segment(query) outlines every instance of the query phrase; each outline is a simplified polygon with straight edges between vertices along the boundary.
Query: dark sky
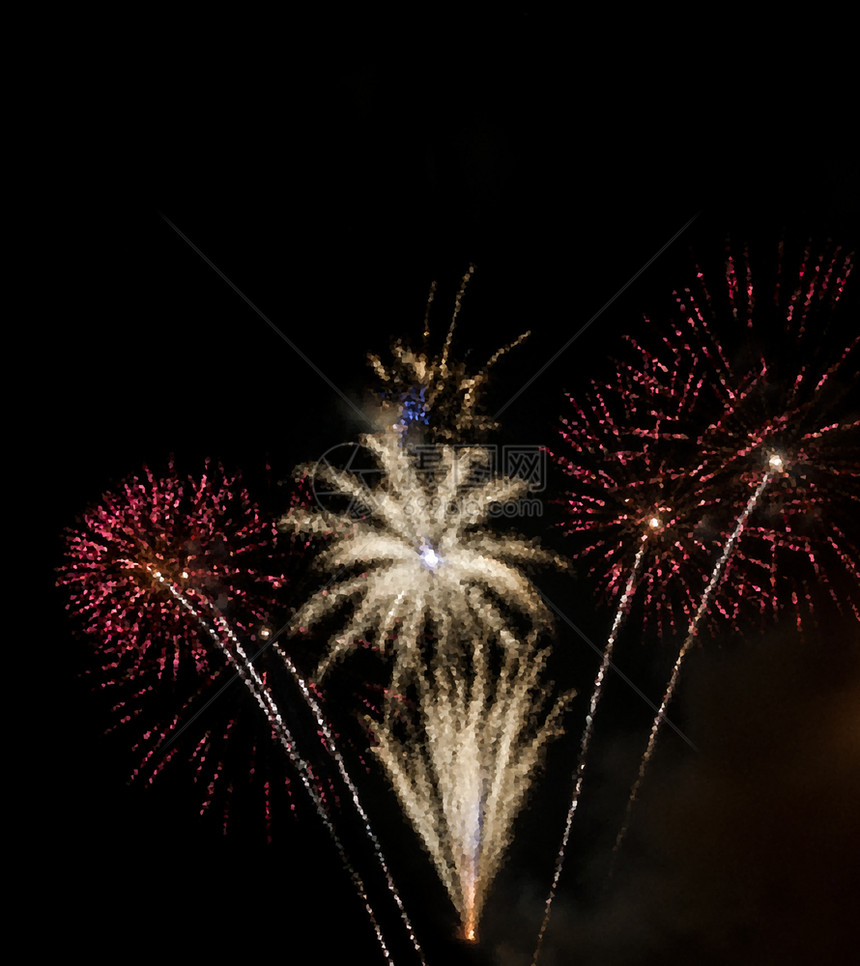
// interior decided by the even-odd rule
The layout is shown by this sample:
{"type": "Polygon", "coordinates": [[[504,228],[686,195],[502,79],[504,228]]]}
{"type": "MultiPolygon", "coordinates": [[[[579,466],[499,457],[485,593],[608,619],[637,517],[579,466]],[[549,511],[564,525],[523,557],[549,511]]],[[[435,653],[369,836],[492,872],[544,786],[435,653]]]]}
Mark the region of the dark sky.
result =
{"type": "MultiPolygon", "coordinates": [[[[689,271],[689,248],[717,255],[726,236],[774,245],[781,235],[856,244],[860,207],[846,124],[848,93],[823,67],[787,73],[772,48],[728,36],[720,56],[583,31],[569,41],[550,16],[515,11],[425,37],[404,29],[397,48],[359,43],[329,52],[319,36],[289,35],[277,56],[235,36],[191,46],[162,36],[127,97],[104,92],[69,113],[72,161],[63,171],[55,237],[61,317],[43,357],[51,414],[34,427],[47,537],[39,576],[49,583],[60,554],[58,534],[89,501],[144,464],[163,468],[171,454],[190,472],[209,456],[246,473],[260,499],[277,511],[278,478],[365,429],[326,380],[359,402],[368,385],[367,351],[384,352],[393,337],[419,339],[430,281],[440,283],[431,325],[442,334],[462,272],[477,265],[460,318],[457,347],[480,361],[528,328],[533,337],[498,370],[491,399],[501,406],[695,215],[684,234],[504,413],[505,439],[536,446],[550,441],[563,396],[598,369],[646,311],[658,311],[689,271]],[[169,225],[169,220],[219,269],[230,285],[169,225]],[[234,290],[238,289],[286,338],[274,331],[234,290]]],[[[606,862],[651,713],[615,680],[543,961],[552,964],[809,963],[847,961],[856,891],[860,681],[855,624],[834,622],[816,639],[799,644],[789,626],[695,655],[678,713],[700,753],[668,737],[617,877],[606,886],[606,862]]],[[[250,828],[222,837],[178,772],[150,789],[124,785],[134,757],[102,733],[110,720],[83,680],[88,650],[70,634],[59,593],[47,587],[51,629],[40,649],[55,705],[33,787],[46,908],[61,909],[63,942],[97,962],[142,948],[188,960],[272,950],[289,961],[348,962],[379,951],[336,858],[311,814],[283,823],[270,847],[250,828]]],[[[488,907],[483,949],[473,957],[449,941],[454,917],[422,854],[379,793],[374,799],[391,829],[393,861],[430,962],[528,963],[562,826],[571,744],[556,748],[488,907]]],[[[639,648],[634,633],[625,641],[629,673],[656,699],[673,654],[639,648]]],[[[599,639],[611,617],[580,582],[553,588],[569,595],[577,624],[599,639]]],[[[587,692],[597,659],[573,635],[561,634],[571,684],[587,692]]],[[[581,730],[584,694],[570,712],[571,741],[581,730]]]]}

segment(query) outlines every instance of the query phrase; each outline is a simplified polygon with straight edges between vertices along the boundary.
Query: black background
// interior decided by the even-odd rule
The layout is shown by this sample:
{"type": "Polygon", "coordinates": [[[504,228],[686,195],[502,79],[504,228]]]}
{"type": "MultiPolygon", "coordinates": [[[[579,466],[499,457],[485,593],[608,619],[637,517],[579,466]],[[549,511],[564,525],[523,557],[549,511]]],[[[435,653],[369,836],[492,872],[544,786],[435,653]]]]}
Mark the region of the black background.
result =
{"type": "MultiPolygon", "coordinates": [[[[171,453],[191,473],[209,456],[244,471],[256,497],[278,511],[278,478],[365,430],[349,406],[167,223],[171,222],[346,395],[360,402],[371,377],[364,358],[399,336],[418,341],[430,281],[440,282],[431,325],[442,336],[462,272],[476,264],[459,324],[456,348],[478,362],[528,328],[534,334],[497,372],[490,403],[501,406],[693,216],[693,224],[503,415],[503,439],[526,444],[550,443],[566,390],[582,385],[648,311],[669,310],[671,288],[689,280],[689,248],[718,257],[725,239],[857,241],[858,193],[849,132],[851,92],[835,75],[839,54],[812,64],[802,44],[716,25],[628,24],[622,39],[606,25],[566,25],[540,12],[522,10],[442,24],[427,20],[348,25],[330,45],[331,25],[222,23],[212,32],[162,23],[124,65],[123,45],[73,69],[71,87],[58,78],[47,168],[56,195],[47,249],[56,304],[36,339],[38,398],[27,455],[43,533],[36,571],[49,630],[38,630],[38,689],[27,688],[28,718],[44,724],[26,755],[35,775],[20,792],[35,829],[30,840],[33,903],[44,912],[44,942],[105,962],[144,952],[191,960],[275,954],[290,962],[338,963],[380,958],[372,934],[326,838],[309,812],[278,827],[271,846],[252,827],[221,836],[215,821],[197,817],[197,798],[178,773],[148,788],[124,785],[133,763],[119,743],[102,737],[108,721],[79,675],[89,665],[88,647],[73,637],[51,571],[60,561],[60,532],[89,501],[144,464],[163,469],[171,453]]],[[[678,713],[700,754],[668,736],[619,876],[605,889],[606,861],[651,715],[641,701],[616,680],[545,950],[544,963],[766,963],[846,961],[855,902],[858,678],[855,624],[848,622],[802,644],[787,630],[695,655],[678,713]]],[[[454,943],[455,917],[428,863],[381,793],[373,792],[396,872],[430,962],[528,963],[562,826],[572,743],[555,748],[489,904],[479,951],[454,943]]],[[[571,632],[561,631],[559,671],[581,694],[570,715],[571,742],[578,734],[596,658],[571,632]]],[[[572,620],[599,641],[611,617],[583,582],[550,585],[572,620]]],[[[666,650],[642,650],[628,637],[625,670],[655,699],[673,656],[666,650]]]]}

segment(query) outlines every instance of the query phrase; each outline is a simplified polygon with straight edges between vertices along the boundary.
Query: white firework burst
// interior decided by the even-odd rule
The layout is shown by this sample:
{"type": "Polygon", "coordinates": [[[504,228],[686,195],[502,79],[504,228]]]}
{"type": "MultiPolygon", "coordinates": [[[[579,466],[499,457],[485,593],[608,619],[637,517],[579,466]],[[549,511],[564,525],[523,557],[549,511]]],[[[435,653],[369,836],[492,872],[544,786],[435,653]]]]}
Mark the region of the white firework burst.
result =
{"type": "Polygon", "coordinates": [[[493,532],[483,526],[496,510],[525,495],[527,482],[513,478],[475,479],[476,474],[487,473],[485,450],[437,446],[431,473],[423,469],[403,445],[398,432],[392,431],[362,438],[362,443],[373,455],[381,470],[377,486],[370,488],[362,475],[324,466],[317,476],[327,490],[341,493],[353,503],[372,508],[364,520],[334,520],[318,510],[297,507],[280,520],[281,530],[329,536],[317,563],[334,578],[305,603],[294,616],[293,629],[305,631],[343,610],[350,612],[345,624],[333,639],[316,673],[319,679],[359,641],[370,638],[394,656],[392,687],[397,691],[426,663],[424,640],[429,636],[436,640],[439,652],[455,658],[464,634],[509,628],[511,642],[523,630],[548,628],[550,613],[520,565],[562,561],[521,536],[493,532]]]}

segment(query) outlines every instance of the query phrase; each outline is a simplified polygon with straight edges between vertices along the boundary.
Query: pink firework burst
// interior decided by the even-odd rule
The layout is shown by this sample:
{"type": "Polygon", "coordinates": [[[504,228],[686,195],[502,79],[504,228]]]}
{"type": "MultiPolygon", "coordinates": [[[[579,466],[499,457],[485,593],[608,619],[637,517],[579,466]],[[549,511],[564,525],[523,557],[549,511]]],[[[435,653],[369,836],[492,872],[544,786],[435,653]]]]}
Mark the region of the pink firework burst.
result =
{"type": "Polygon", "coordinates": [[[747,345],[740,362],[758,375],[744,384],[722,354],[713,354],[717,378],[711,386],[721,410],[697,442],[703,458],[696,472],[706,484],[716,486],[739,504],[753,491],[767,469],[775,471],[728,564],[724,582],[736,595],[755,600],[762,615],[791,608],[800,628],[827,602],[860,621],[860,557],[850,531],[860,516],[860,411],[856,395],[860,341],[846,301],[847,286],[853,267],[853,254],[829,245],[815,253],[809,244],[793,259],[780,244],[772,266],[763,257],[755,266],[748,248],[726,254],[723,272],[726,284],[712,295],[699,269],[697,288],[675,293],[685,326],[702,334],[720,323],[745,334],[747,345]],[[854,325],[850,337],[840,336],[838,326],[842,319],[854,325]]]}
{"type": "Polygon", "coordinates": [[[561,433],[569,448],[556,460],[573,483],[567,501],[564,532],[587,537],[581,553],[613,602],[621,599],[636,563],[635,593],[643,609],[643,622],[653,621],[661,632],[685,627],[696,610],[706,581],[739,514],[767,472],[771,475],[729,559],[703,620],[739,622],[741,608],[750,605],[763,615],[791,607],[801,625],[826,600],[858,618],[859,556],[851,531],[860,515],[860,415],[856,398],[858,338],[834,335],[853,263],[852,255],[830,245],[814,256],[808,244],[793,264],[781,244],[771,264],[764,260],[755,283],[749,250],[727,255],[723,270],[726,284],[711,294],[698,267],[696,286],[675,292],[677,316],[651,350],[631,341],[635,356],[602,385],[594,382],[580,401],[571,399],[574,415],[563,421],[561,433]],[[735,347],[729,354],[716,332],[735,347]]]}
{"type": "Polygon", "coordinates": [[[725,260],[726,290],[712,299],[698,270],[699,288],[674,294],[681,313],[653,353],[635,345],[637,359],[604,385],[593,384],[584,404],[573,402],[574,417],[564,421],[562,433],[573,455],[556,458],[575,485],[567,500],[566,532],[589,536],[584,555],[618,606],[595,683],[581,743],[572,797],[534,962],[546,927],[582,785],[596,712],[619,627],[639,589],[644,615],[685,635],[648,740],[615,847],[616,854],[626,834],[632,810],[678,684],[682,664],[705,621],[729,618],[737,625],[741,605],[752,600],[763,613],[791,604],[800,618],[801,600],[811,609],[818,589],[857,618],[858,555],[846,532],[858,520],[858,416],[845,405],[856,378],[857,335],[829,362],[825,326],[842,300],[853,258],[835,248],[813,257],[807,245],[796,273],[786,274],[784,249],[778,251],[776,285],[764,300],[756,295],[748,253],[725,260]],[[714,333],[721,324],[729,336],[756,336],[760,344],[732,365],[714,333]],[[854,373],[844,380],[854,352],[854,373]],[[774,351],[760,348],[769,335],[774,351]]]}
{"type": "Polygon", "coordinates": [[[259,572],[260,560],[271,556],[278,532],[270,522],[264,520],[237,477],[226,476],[221,468],[206,467],[200,479],[180,479],[171,463],[168,475],[158,478],[149,470],[122,483],[117,493],[105,493],[100,503],[83,514],[79,527],[66,532],[66,558],[58,583],[70,593],[70,608],[83,623],[83,631],[100,639],[103,654],[112,657],[104,669],[117,669],[118,676],[133,677],[154,670],[157,678],[177,678],[183,665],[190,663],[198,674],[206,676],[211,668],[212,642],[193,617],[176,606],[158,584],[159,575],[184,590],[186,595],[215,608],[236,627],[255,639],[256,629],[268,623],[277,591],[285,585],[285,577],[259,572]]]}
{"type": "MultiPolygon", "coordinates": [[[[70,608],[102,645],[104,685],[132,690],[115,708],[129,724],[151,694],[176,698],[191,681],[194,693],[169,715],[167,724],[145,729],[136,748],[143,758],[136,774],[146,769],[153,778],[176,751],[165,749],[221,696],[220,678],[237,679],[234,693],[256,705],[253,715],[224,714],[224,702],[217,705],[220,728],[206,727],[188,755],[204,788],[204,810],[211,804],[220,785],[225,787],[223,817],[225,830],[232,803],[230,774],[254,777],[262,764],[267,830],[274,785],[267,774],[270,763],[289,761],[337,851],[387,958],[387,948],[363,881],[349,859],[328,810],[338,787],[331,772],[318,776],[298,748],[321,747],[333,761],[354,806],[418,955],[422,954],[379,845],[321,707],[321,694],[304,680],[289,655],[280,649],[269,617],[285,584],[286,556],[272,557],[278,531],[251,500],[237,477],[206,465],[200,478],[181,479],[171,464],[169,475],[157,479],[149,470],[125,483],[85,514],[79,528],[66,533],[66,558],[58,583],[70,592],[70,608]],[[236,734],[249,725],[254,739],[229,769],[225,749],[234,749],[236,734]],[[292,702],[301,708],[295,725],[288,720],[292,702]],[[277,744],[286,755],[275,758],[266,752],[277,744]],[[292,728],[304,727],[306,734],[294,740],[292,728]],[[280,701],[275,695],[295,696],[280,701]]],[[[310,494],[301,480],[291,501],[294,506],[306,501],[310,494]]],[[[294,549],[306,549],[294,539],[294,549]]]]}
{"type": "Polygon", "coordinates": [[[810,614],[822,598],[821,587],[840,610],[850,609],[857,619],[858,566],[856,552],[842,529],[857,520],[858,417],[844,414],[849,385],[841,381],[846,364],[860,341],[855,335],[831,363],[826,361],[826,325],[844,294],[853,259],[836,248],[813,257],[807,244],[795,275],[784,271],[784,251],[779,252],[777,283],[768,298],[758,299],[747,249],[738,261],[730,253],[726,261],[727,316],[701,283],[701,301],[687,289],[678,300],[686,327],[707,333],[710,320],[731,320],[752,334],[777,336],[776,351],[756,349],[752,371],[759,376],[742,384],[720,354],[712,388],[722,410],[697,440],[701,458],[693,474],[705,485],[721,487],[742,509],[714,567],[694,619],[690,622],[649,736],[614,849],[616,855],[627,833],[632,811],[676,691],[684,659],[696,642],[700,621],[707,613],[721,585],[758,600],[763,612],[791,605],[802,628],[801,603],[810,614]],[[847,578],[837,591],[837,573],[847,578]]]}
{"type": "MultiPolygon", "coordinates": [[[[684,626],[695,611],[714,558],[725,535],[722,496],[715,487],[706,486],[695,472],[697,420],[709,365],[707,350],[677,330],[659,338],[655,350],[629,339],[632,359],[618,364],[612,377],[602,382],[595,380],[579,398],[568,396],[573,412],[562,420],[560,434],[567,448],[551,455],[571,482],[564,501],[565,515],[560,525],[567,535],[580,537],[577,556],[586,562],[590,573],[598,578],[608,599],[615,604],[624,599],[629,607],[633,595],[640,599],[643,624],[653,623],[661,635],[684,626]]],[[[718,604],[725,614],[737,609],[721,598],[718,604]]]]}
{"type": "Polygon", "coordinates": [[[275,713],[268,703],[266,678],[277,673],[280,662],[266,661],[255,683],[256,668],[268,654],[253,660],[273,634],[278,594],[286,587],[282,558],[275,557],[278,531],[251,500],[239,477],[207,463],[199,478],[180,476],[171,462],[167,475],[159,477],[147,469],[102,497],[65,536],[65,557],[57,583],[70,595],[67,607],[86,634],[98,641],[100,687],[117,694],[113,709],[120,726],[135,729],[133,750],[140,760],[132,775],[153,779],[183,747],[201,791],[202,810],[220,800],[225,827],[231,806],[233,783],[239,774],[262,788],[268,827],[273,798],[290,783],[271,751],[275,713]]]}

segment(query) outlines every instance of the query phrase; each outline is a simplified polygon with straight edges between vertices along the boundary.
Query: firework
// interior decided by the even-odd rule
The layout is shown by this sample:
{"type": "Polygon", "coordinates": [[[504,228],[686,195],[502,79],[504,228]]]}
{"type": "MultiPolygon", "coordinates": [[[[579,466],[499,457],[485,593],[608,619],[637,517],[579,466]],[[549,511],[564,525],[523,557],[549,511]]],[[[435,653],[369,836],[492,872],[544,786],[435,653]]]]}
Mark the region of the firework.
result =
{"type": "Polygon", "coordinates": [[[702,464],[697,471],[741,504],[776,456],[781,462],[780,471],[765,492],[728,566],[724,583],[757,602],[762,617],[791,607],[800,629],[827,602],[860,620],[860,555],[848,532],[860,509],[860,418],[849,394],[857,388],[859,339],[856,335],[839,345],[834,329],[853,267],[853,254],[829,247],[814,256],[808,243],[792,271],[783,245],[778,248],[773,288],[756,285],[748,248],[736,256],[729,250],[725,263],[726,286],[713,297],[702,282],[697,293],[687,290],[675,296],[687,325],[703,330],[728,316],[746,332],[760,377],[746,392],[731,391],[740,381],[723,356],[714,356],[720,377],[713,385],[722,402],[721,414],[701,437],[702,464]]]}
{"type": "MultiPolygon", "coordinates": [[[[860,621],[856,600],[860,579],[857,554],[840,525],[854,519],[860,502],[854,487],[860,474],[857,419],[834,413],[834,403],[845,400],[839,384],[840,373],[860,341],[856,336],[832,363],[815,365],[823,353],[808,346],[808,331],[814,326],[818,340],[823,333],[820,312],[831,313],[842,297],[853,259],[839,250],[813,258],[807,246],[795,277],[781,277],[767,306],[794,348],[800,348],[800,361],[792,365],[792,352],[772,363],[762,355],[756,363],[763,379],[740,390],[721,353],[717,392],[724,397],[723,413],[698,440],[703,457],[695,472],[705,483],[715,483],[727,491],[755,488],[738,517],[713,570],[675,662],[661,705],[655,717],[614,848],[618,852],[629,826],[630,815],[655,748],[668,707],[676,691],[682,664],[697,637],[699,625],[721,580],[756,592],[762,612],[793,605],[801,628],[800,603],[813,610],[813,584],[824,587],[840,611],[845,603],[860,621]],[[845,596],[834,593],[833,580],[840,569],[847,577],[845,596]],[[808,564],[803,593],[798,593],[799,568],[808,564]],[[756,567],[766,571],[767,579],[755,578],[756,567]],[[781,592],[784,582],[793,588],[789,595],[781,592]]],[[[756,301],[748,253],[744,251],[741,274],[731,254],[726,261],[727,289],[733,316],[753,329],[756,301]]],[[[679,301],[689,325],[706,328],[703,308],[687,293],[679,301]]],[[[715,308],[705,287],[703,303],[715,308]]]]}
{"type": "Polygon", "coordinates": [[[279,521],[282,530],[330,536],[317,562],[335,578],[298,610],[292,622],[294,628],[308,629],[351,604],[355,606],[345,627],[336,633],[316,675],[320,678],[361,639],[373,635],[379,648],[394,652],[391,689],[401,693],[423,666],[425,631],[434,628],[441,650],[456,659],[461,639],[439,632],[440,623],[454,617],[466,632],[478,633],[503,621],[513,627],[524,620],[537,627],[549,627],[549,614],[538,593],[518,565],[543,563],[556,559],[526,539],[481,529],[495,507],[523,496],[528,484],[518,479],[474,479],[485,468],[483,450],[437,446],[431,468],[426,470],[401,444],[396,430],[361,440],[379,462],[379,485],[371,489],[360,475],[325,468],[325,484],[373,510],[371,515],[361,520],[332,520],[321,512],[297,507],[279,521]],[[495,605],[505,600],[504,615],[495,605]]]}
{"type": "MultiPolygon", "coordinates": [[[[200,705],[238,658],[232,643],[212,627],[223,618],[256,649],[270,632],[276,595],[287,582],[271,557],[277,531],[252,502],[239,479],[207,464],[199,479],[181,479],[172,464],[165,476],[158,478],[149,470],[122,483],[117,492],[104,494],[100,503],[84,513],[79,527],[66,532],[66,558],[58,582],[70,595],[69,609],[86,634],[99,641],[101,687],[118,694],[115,710],[122,724],[131,725],[159,706],[171,708],[164,724],[142,728],[134,749],[143,757],[134,775],[150,770],[152,779],[176,752],[175,744],[159,761],[157,753],[171,745],[192,705],[200,705]]],[[[208,806],[223,770],[223,759],[214,755],[218,737],[242,731],[233,715],[221,729],[208,729],[191,754],[199,781],[207,791],[204,806],[208,806]],[[214,760],[208,781],[204,770],[210,757],[214,760]]]]}
{"type": "MultiPolygon", "coordinates": [[[[578,540],[576,555],[599,581],[605,598],[617,605],[622,598],[630,605],[629,577],[636,570],[635,588],[643,627],[652,624],[661,638],[686,625],[697,605],[704,577],[721,542],[724,499],[716,486],[705,486],[695,470],[699,454],[698,425],[709,363],[702,347],[679,331],[661,337],[655,350],[628,339],[633,359],[618,364],[610,379],[593,381],[579,399],[568,396],[573,414],[563,419],[560,433],[565,449],[551,454],[570,482],[564,505],[563,533],[578,540]]],[[[727,601],[721,603],[728,611],[732,605],[727,601]]]]}
{"type": "Polygon", "coordinates": [[[631,361],[618,363],[611,379],[593,382],[580,401],[568,396],[574,414],[562,420],[560,434],[567,449],[552,456],[573,484],[565,499],[564,533],[585,543],[577,557],[587,561],[591,573],[599,575],[605,595],[617,605],[594,683],[576,764],[570,803],[533,959],[537,963],[566,856],[570,832],[582,790],[595,721],[620,628],[638,594],[643,627],[652,622],[663,637],[693,613],[711,550],[719,539],[718,518],[721,499],[714,488],[704,487],[691,471],[696,412],[705,379],[705,352],[674,334],[660,338],[655,352],[630,338],[631,361]]]}
{"type": "Polygon", "coordinates": [[[581,737],[574,784],[550,889],[545,904],[544,916],[539,931],[531,966],[537,964],[565,860],[571,830],[581,793],[588,759],[588,754],[594,730],[594,721],[608,671],[610,667],[615,641],[636,583],[639,571],[646,549],[644,539],[635,558],[625,589],[618,606],[608,640],[604,648],[600,666],[593,687],[584,729],[581,737]]]}
{"type": "Polygon", "coordinates": [[[635,357],[605,383],[594,382],[582,401],[571,400],[575,414],[562,422],[567,451],[555,458],[573,482],[563,526],[566,533],[595,537],[580,552],[611,601],[621,597],[642,537],[649,535],[651,550],[643,564],[638,594],[643,622],[654,622],[661,638],[681,630],[695,615],[703,586],[740,510],[776,453],[784,460],[786,470],[768,489],[712,600],[712,621],[737,623],[739,608],[753,600],[762,612],[802,601],[812,610],[813,584],[823,575],[848,574],[847,605],[858,614],[851,590],[857,583],[857,553],[846,533],[846,522],[856,517],[860,419],[837,412],[851,389],[842,377],[860,343],[856,336],[833,357],[827,355],[827,322],[843,297],[853,258],[837,249],[813,258],[807,245],[795,275],[786,272],[784,251],[780,248],[776,284],[769,296],[756,295],[748,253],[725,260],[726,285],[721,298],[711,296],[698,269],[699,289],[675,292],[678,317],[650,351],[631,341],[635,357]],[[747,344],[732,365],[715,332],[728,321],[732,338],[745,337],[747,344]],[[778,356],[762,351],[762,341],[778,344],[778,356]]]}
{"type": "Polygon", "coordinates": [[[432,359],[426,349],[430,331],[425,323],[425,351],[418,354],[398,342],[393,349],[394,365],[387,369],[376,356],[370,360],[382,382],[384,405],[395,408],[397,420],[378,434],[361,438],[378,468],[376,487],[367,486],[366,473],[340,471],[326,462],[314,473],[316,490],[367,512],[361,519],[347,519],[296,507],[279,522],[283,531],[327,537],[317,564],[333,578],[295,614],[291,627],[302,632],[339,623],[316,673],[318,680],[367,638],[383,653],[394,653],[385,721],[375,731],[378,753],[403,805],[426,844],[430,833],[419,815],[433,813],[449,824],[430,848],[439,873],[461,915],[464,936],[473,940],[487,888],[501,861],[508,836],[543,747],[556,730],[560,707],[552,712],[537,735],[528,734],[530,717],[537,709],[534,690],[546,657],[534,649],[535,634],[549,626],[549,613],[520,566],[557,560],[532,542],[484,528],[496,508],[522,497],[528,489],[526,481],[494,478],[485,448],[447,444],[493,425],[480,414],[478,403],[492,365],[511,347],[500,350],[474,377],[449,357],[454,330],[469,272],[464,279],[441,356],[432,359]],[[496,689],[485,655],[490,636],[501,653],[496,689]],[[407,723],[397,712],[407,691],[418,719],[407,723]],[[470,716],[458,734],[455,723],[463,713],[470,716]],[[435,443],[415,448],[414,439],[431,439],[435,443]],[[455,789],[468,786],[467,802],[455,789]],[[429,782],[429,768],[440,784],[429,782]],[[342,626],[341,611],[350,614],[342,626]]]}
{"type": "MultiPolygon", "coordinates": [[[[829,418],[839,372],[858,343],[855,338],[834,364],[815,365],[822,353],[808,343],[822,336],[821,311],[831,311],[842,295],[852,258],[836,252],[813,260],[807,248],[796,280],[780,274],[780,284],[766,306],[782,337],[800,349],[801,360],[793,369],[782,359],[772,365],[760,351],[749,353],[734,367],[714,334],[721,315],[751,331],[756,300],[746,252],[741,270],[731,255],[726,264],[728,312],[720,311],[703,284],[698,299],[688,290],[675,294],[681,317],[658,340],[658,349],[652,353],[630,339],[635,361],[619,366],[613,380],[593,387],[561,431],[574,456],[555,457],[577,486],[567,499],[566,533],[595,535],[582,554],[618,606],[596,680],[581,742],[573,793],[533,962],[537,962],[581,789],[596,711],[619,628],[638,594],[643,624],[654,622],[663,639],[685,626],[685,637],[652,730],[615,850],[624,837],[632,807],[678,681],[681,665],[704,622],[738,625],[741,609],[751,602],[764,613],[788,602],[813,604],[809,577],[806,591],[785,593],[782,584],[798,581],[798,557],[826,588],[839,568],[857,588],[857,555],[839,522],[856,516],[857,420],[829,418]],[[824,558],[832,563],[825,575],[824,558]]],[[[829,594],[858,612],[850,591],[841,595],[829,594]]]]}
{"type": "MultiPolygon", "coordinates": [[[[109,657],[110,685],[163,676],[169,665],[175,679],[190,657],[197,676],[210,683],[220,672],[212,657],[217,653],[238,676],[263,713],[275,740],[284,749],[330,838],[364,906],[386,960],[391,958],[361,878],[351,863],[326,808],[324,789],[299,751],[272,692],[223,613],[234,612],[234,625],[249,630],[247,614],[257,624],[260,639],[272,639],[271,627],[262,622],[261,606],[244,587],[260,580],[274,591],[285,584],[284,576],[262,577],[249,565],[248,554],[267,551],[276,538],[274,525],[265,522],[235,478],[226,477],[219,468],[216,482],[208,472],[199,480],[181,481],[171,466],[170,476],[158,480],[146,469],[144,481],[136,478],[122,485],[122,495],[106,494],[100,505],[85,516],[83,529],[68,533],[66,563],[59,583],[71,589],[71,608],[84,617],[86,630],[100,639],[109,657]]],[[[376,839],[316,698],[287,655],[274,646],[315,717],[323,742],[337,763],[419,956],[424,960],[376,839]]],[[[177,734],[181,712],[160,732],[147,760],[177,734]]]]}
{"type": "Polygon", "coordinates": [[[642,757],[637,777],[629,796],[624,820],[612,850],[617,853],[626,834],[632,809],[638,796],[639,789],[653,754],[659,732],[676,689],[683,661],[695,640],[700,620],[707,613],[714,591],[723,575],[724,569],[749,519],[774,477],[782,468],[781,458],[774,455],[771,459],[771,468],[764,475],[738,518],[735,526],[711,575],[699,606],[682,645],[672,670],[667,688],[652,725],[646,750],[642,757]]]}
{"type": "Polygon", "coordinates": [[[293,680],[299,688],[315,719],[326,746],[336,763],[342,780],[348,791],[356,811],[361,821],[364,832],[371,844],[376,859],[384,875],[388,889],[398,907],[398,911],[407,933],[421,963],[425,964],[424,956],[399,892],[393,880],[379,842],[362,803],[357,789],[348,771],[343,757],[338,749],[335,737],[322,711],[313,687],[302,678],[288,654],[276,642],[273,647],[283,662],[293,680]]]}
{"type": "MultiPolygon", "coordinates": [[[[309,766],[303,757],[298,753],[294,739],[283,719],[273,696],[227,623],[216,612],[212,625],[196,606],[161,574],[156,572],[154,578],[164,584],[182,609],[192,617],[200,628],[207,633],[223,652],[257,702],[271,725],[273,734],[295,768],[320,820],[324,826],[364,907],[385,959],[391,962],[391,957],[367,894],[363,880],[350,861],[342,842],[329,816],[309,766]]],[[[305,698],[314,708],[318,722],[322,721],[321,714],[309,691],[287,658],[287,665],[303,692],[305,698]]],[[[333,743],[331,732],[326,727],[325,738],[333,743]]],[[[354,787],[349,783],[359,810],[360,806],[354,787]]],[[[389,875],[389,885],[399,900],[389,875]]],[[[342,758],[336,752],[338,762],[343,766],[342,758]]],[[[366,821],[366,815],[360,810],[361,817],[366,821]]],[[[374,842],[378,843],[367,825],[374,842]]],[[[398,903],[404,916],[402,904],[398,903]]],[[[410,935],[415,942],[410,926],[410,935]]]]}
{"type": "Polygon", "coordinates": [[[505,640],[509,633],[501,626],[494,640],[501,653],[491,657],[491,635],[485,632],[463,649],[459,662],[435,660],[417,680],[417,715],[405,719],[402,703],[391,704],[385,720],[375,729],[376,751],[406,813],[425,846],[459,914],[463,938],[474,942],[488,890],[502,863],[516,820],[549,740],[561,732],[560,717],[571,695],[561,698],[537,724],[546,704],[544,685],[541,680],[547,653],[536,650],[533,642],[505,640]],[[500,665],[496,671],[491,666],[496,659],[500,665]]]}
{"type": "Polygon", "coordinates": [[[480,403],[488,382],[491,370],[498,360],[528,337],[528,331],[495,353],[483,368],[470,374],[465,365],[452,357],[451,351],[455,329],[467,285],[475,269],[471,266],[463,278],[457,295],[450,325],[441,352],[435,356],[430,351],[429,315],[436,291],[435,282],[431,287],[425,319],[422,348],[416,351],[399,339],[391,347],[392,362],[386,365],[378,355],[369,354],[368,360],[379,380],[383,409],[389,420],[392,410],[397,419],[391,427],[401,434],[401,439],[427,436],[432,442],[459,442],[470,436],[475,437],[495,428],[495,422],[481,412],[480,403]]]}
{"type": "Polygon", "coordinates": [[[70,592],[70,608],[83,623],[83,631],[100,639],[103,653],[114,658],[109,668],[127,668],[126,675],[136,676],[152,665],[160,676],[176,676],[181,661],[190,659],[203,675],[210,671],[211,642],[188,614],[173,607],[165,596],[152,592],[149,577],[157,571],[178,586],[187,586],[215,601],[218,610],[253,639],[256,628],[268,623],[276,592],[286,584],[284,575],[260,572],[260,561],[269,558],[277,532],[251,501],[239,478],[207,463],[199,480],[180,478],[171,463],[168,475],[157,479],[150,470],[123,482],[118,493],[105,493],[100,504],[84,513],[80,527],[66,532],[66,559],[58,583],[70,592]]]}

